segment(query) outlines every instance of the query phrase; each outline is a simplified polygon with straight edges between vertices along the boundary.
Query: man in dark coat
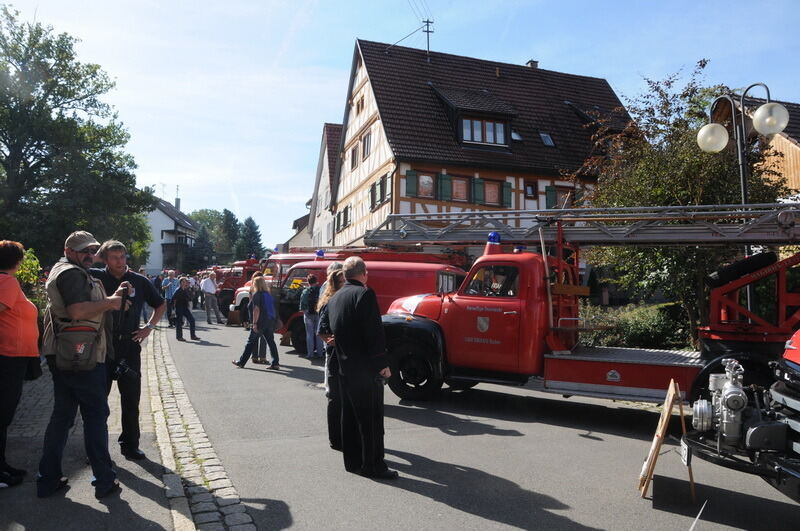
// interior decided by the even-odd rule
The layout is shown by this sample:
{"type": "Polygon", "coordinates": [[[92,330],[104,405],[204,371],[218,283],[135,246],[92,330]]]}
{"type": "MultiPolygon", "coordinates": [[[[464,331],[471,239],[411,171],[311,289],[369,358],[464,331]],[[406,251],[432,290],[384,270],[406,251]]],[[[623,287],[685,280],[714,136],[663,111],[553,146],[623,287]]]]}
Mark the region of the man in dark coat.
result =
{"type": "Polygon", "coordinates": [[[339,365],[342,400],[342,448],[346,470],[376,479],[395,479],[398,475],[396,471],[389,470],[383,458],[383,381],[391,376],[385,349],[385,342],[378,303],[374,291],[366,287],[367,277],[366,265],[360,257],[350,257],[344,263],[345,285],[329,300],[328,309],[331,329],[333,333],[339,365]]]}

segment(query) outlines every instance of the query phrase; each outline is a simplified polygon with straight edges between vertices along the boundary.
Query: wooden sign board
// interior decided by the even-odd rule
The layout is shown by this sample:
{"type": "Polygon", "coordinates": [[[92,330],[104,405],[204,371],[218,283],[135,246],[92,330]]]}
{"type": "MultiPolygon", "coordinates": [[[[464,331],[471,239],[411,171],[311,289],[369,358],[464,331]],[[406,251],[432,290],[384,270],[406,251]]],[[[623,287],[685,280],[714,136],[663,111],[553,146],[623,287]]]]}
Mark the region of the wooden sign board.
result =
{"type": "MultiPolygon", "coordinates": [[[[678,384],[671,379],[657,427],[647,458],[644,463],[640,474],[638,486],[642,499],[646,496],[654,471],[660,450],[666,436],[668,427],[672,415],[674,404],[678,403],[683,434],[686,435],[686,428],[683,407],[683,399],[678,384]]],[[[682,454],[682,459],[688,470],[692,500],[695,501],[695,488],[691,465],[690,456],[682,454]]],[[[682,445],[681,452],[688,452],[682,445]]]]}

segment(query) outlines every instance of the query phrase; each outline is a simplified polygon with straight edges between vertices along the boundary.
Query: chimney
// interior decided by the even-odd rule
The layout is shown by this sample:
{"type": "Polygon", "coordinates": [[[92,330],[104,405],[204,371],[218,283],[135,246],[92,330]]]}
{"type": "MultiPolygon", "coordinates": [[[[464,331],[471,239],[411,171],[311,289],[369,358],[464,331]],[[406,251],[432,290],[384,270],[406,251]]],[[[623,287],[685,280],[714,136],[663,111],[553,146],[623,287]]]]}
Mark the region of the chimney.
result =
{"type": "Polygon", "coordinates": [[[177,210],[180,211],[180,198],[177,197],[176,196],[174,205],[177,210]]]}
{"type": "Polygon", "coordinates": [[[531,59],[527,61],[526,66],[527,66],[532,69],[537,69],[538,67],[538,63],[540,63],[536,60],[531,59]]]}

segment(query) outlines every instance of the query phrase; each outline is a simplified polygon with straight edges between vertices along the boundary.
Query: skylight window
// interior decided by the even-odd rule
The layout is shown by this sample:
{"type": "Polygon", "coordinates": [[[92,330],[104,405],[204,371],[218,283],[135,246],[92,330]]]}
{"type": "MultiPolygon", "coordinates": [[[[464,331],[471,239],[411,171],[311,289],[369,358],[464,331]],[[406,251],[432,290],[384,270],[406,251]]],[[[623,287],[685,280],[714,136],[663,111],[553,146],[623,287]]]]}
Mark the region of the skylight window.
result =
{"type": "Polygon", "coordinates": [[[551,147],[555,147],[555,144],[552,138],[549,134],[544,132],[540,132],[539,134],[542,141],[545,145],[551,147]]]}
{"type": "Polygon", "coordinates": [[[523,140],[522,139],[522,137],[516,130],[512,130],[511,135],[512,140],[519,141],[523,140]]]}

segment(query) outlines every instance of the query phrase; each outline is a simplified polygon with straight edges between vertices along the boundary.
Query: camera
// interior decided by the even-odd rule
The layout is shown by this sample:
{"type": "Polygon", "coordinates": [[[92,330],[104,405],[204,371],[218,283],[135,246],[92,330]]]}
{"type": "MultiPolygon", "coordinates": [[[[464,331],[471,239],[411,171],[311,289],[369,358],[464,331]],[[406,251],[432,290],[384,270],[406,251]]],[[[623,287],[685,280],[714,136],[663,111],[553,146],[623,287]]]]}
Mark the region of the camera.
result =
{"type": "Polygon", "coordinates": [[[114,372],[114,376],[117,380],[122,377],[127,377],[136,378],[140,377],[139,373],[130,367],[125,359],[121,359],[116,365],[114,372]]]}

